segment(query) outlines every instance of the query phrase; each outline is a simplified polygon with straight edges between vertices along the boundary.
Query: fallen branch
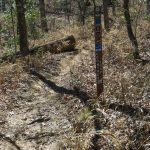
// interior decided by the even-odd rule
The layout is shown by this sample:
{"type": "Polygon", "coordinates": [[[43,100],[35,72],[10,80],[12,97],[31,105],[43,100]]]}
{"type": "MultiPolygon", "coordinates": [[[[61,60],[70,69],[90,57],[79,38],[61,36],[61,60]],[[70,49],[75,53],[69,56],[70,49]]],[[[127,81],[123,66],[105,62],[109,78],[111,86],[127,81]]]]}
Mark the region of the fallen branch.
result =
{"type": "Polygon", "coordinates": [[[44,118],[39,118],[35,120],[34,120],[31,122],[27,124],[29,125],[36,123],[39,123],[46,122],[50,120],[50,118],[48,118],[42,117],[44,118]]]}
{"type": "Polygon", "coordinates": [[[58,134],[53,132],[47,132],[43,133],[35,133],[37,134],[33,136],[29,136],[25,139],[28,140],[33,140],[46,137],[58,136],[58,134]]]}

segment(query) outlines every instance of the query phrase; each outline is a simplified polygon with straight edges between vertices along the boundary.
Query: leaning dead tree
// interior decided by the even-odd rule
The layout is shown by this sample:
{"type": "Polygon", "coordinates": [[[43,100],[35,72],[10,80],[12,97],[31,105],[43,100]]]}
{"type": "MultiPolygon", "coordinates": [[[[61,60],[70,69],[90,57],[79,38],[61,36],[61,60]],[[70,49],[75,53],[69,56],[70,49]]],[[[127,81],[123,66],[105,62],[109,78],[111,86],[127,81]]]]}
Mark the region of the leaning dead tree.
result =
{"type": "Polygon", "coordinates": [[[140,58],[138,44],[136,37],[133,32],[132,27],[130,14],[129,7],[129,0],[124,0],[123,3],[124,1],[123,5],[124,11],[124,15],[125,17],[127,30],[129,38],[132,44],[134,50],[133,55],[135,59],[139,59],[140,58]]]}
{"type": "MultiPolygon", "coordinates": [[[[54,41],[51,42],[46,44],[35,47],[31,49],[29,49],[28,53],[25,53],[27,54],[23,56],[32,55],[36,54],[36,53],[41,51],[44,52],[48,51],[55,54],[57,53],[61,53],[69,51],[74,51],[75,49],[76,42],[74,36],[72,35],[70,36],[68,36],[64,38],[54,41]]],[[[0,58],[0,62],[8,61],[12,61],[13,60],[13,56],[11,55],[12,56],[7,55],[9,56],[5,56],[0,58]]],[[[19,51],[13,55],[17,56],[15,57],[18,58],[22,56],[20,51],[19,51]]]]}

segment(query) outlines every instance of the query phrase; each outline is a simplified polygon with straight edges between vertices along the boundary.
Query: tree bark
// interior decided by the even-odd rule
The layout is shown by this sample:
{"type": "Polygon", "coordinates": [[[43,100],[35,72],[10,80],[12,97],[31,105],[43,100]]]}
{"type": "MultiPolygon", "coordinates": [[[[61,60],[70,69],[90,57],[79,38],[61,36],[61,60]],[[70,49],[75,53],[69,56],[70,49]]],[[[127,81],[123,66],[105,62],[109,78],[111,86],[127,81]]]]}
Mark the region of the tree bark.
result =
{"type": "Polygon", "coordinates": [[[80,12],[80,17],[79,15],[80,22],[83,24],[81,25],[85,25],[86,12],[87,12],[88,5],[87,5],[89,1],[90,0],[86,0],[84,1],[78,0],[77,3],[78,3],[78,7],[80,12]]]}
{"type": "Polygon", "coordinates": [[[5,1],[6,0],[2,0],[2,11],[5,11],[6,10],[5,1]]]}
{"type": "Polygon", "coordinates": [[[116,16],[116,0],[112,0],[112,12],[113,16],[116,16]]]}
{"type": "MultiPolygon", "coordinates": [[[[57,53],[61,53],[69,51],[75,51],[76,40],[75,39],[73,35],[69,35],[71,36],[68,36],[65,38],[60,39],[46,44],[44,45],[38,46],[29,50],[27,54],[26,52],[26,55],[23,56],[31,55],[35,54],[40,51],[46,52],[47,51],[48,51],[55,54],[57,53]]],[[[11,62],[13,60],[13,56],[11,55],[7,56],[5,56],[0,58],[0,63],[1,63],[5,61],[7,61],[11,62]]],[[[15,53],[16,58],[17,58],[21,57],[21,53],[20,52],[16,52],[18,53],[15,53]]]]}
{"type": "Polygon", "coordinates": [[[30,54],[34,54],[39,51],[44,51],[42,52],[48,51],[52,53],[62,53],[68,51],[73,51],[75,49],[75,45],[76,43],[75,39],[73,35],[69,36],[68,36],[65,38],[51,42],[44,45],[38,46],[34,48],[30,49],[30,54]]]}
{"type": "Polygon", "coordinates": [[[150,15],[150,0],[147,0],[147,14],[150,15]]]}
{"type": "Polygon", "coordinates": [[[133,32],[131,23],[131,19],[129,9],[129,0],[124,0],[123,6],[124,10],[124,14],[126,22],[126,24],[128,35],[134,49],[133,55],[135,59],[139,59],[140,58],[139,54],[138,43],[136,38],[133,32]]]}
{"type": "Polygon", "coordinates": [[[44,0],[39,0],[39,7],[41,19],[41,27],[43,31],[44,32],[48,32],[48,27],[47,23],[46,14],[45,4],[44,0]]]}
{"type": "Polygon", "coordinates": [[[71,6],[71,1],[66,0],[65,3],[65,19],[66,17],[68,22],[70,25],[70,20],[71,6]]]}
{"type": "Polygon", "coordinates": [[[28,53],[29,49],[27,37],[27,28],[25,16],[24,1],[25,0],[15,0],[17,12],[17,27],[19,36],[19,40],[20,50],[23,56],[27,54],[25,53],[28,53]]]}
{"type": "Polygon", "coordinates": [[[108,7],[108,0],[103,0],[103,5],[104,19],[104,26],[106,31],[107,31],[111,30],[109,28],[109,20],[108,7]]]}

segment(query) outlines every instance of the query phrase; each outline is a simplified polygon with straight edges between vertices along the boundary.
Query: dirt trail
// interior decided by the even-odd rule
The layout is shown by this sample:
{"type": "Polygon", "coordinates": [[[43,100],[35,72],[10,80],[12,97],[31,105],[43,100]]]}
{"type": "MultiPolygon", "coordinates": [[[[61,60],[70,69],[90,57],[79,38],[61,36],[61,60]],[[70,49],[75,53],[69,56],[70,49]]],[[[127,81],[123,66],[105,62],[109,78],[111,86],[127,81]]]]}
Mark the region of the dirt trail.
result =
{"type": "Polygon", "coordinates": [[[63,136],[68,133],[72,131],[72,125],[69,121],[67,117],[67,107],[58,100],[64,95],[58,93],[53,88],[53,86],[60,87],[65,86],[66,82],[69,78],[70,74],[70,69],[80,58],[80,54],[65,54],[67,55],[60,59],[60,70],[59,75],[51,78],[45,78],[48,83],[46,84],[34,76],[28,76],[27,79],[29,83],[28,86],[21,84],[22,88],[20,88],[25,90],[18,94],[17,99],[17,107],[13,108],[11,111],[7,111],[7,114],[4,123],[1,127],[0,132],[4,134],[1,135],[0,144],[0,150],[13,150],[17,149],[26,150],[57,150],[57,142],[62,140],[63,136]],[[47,86],[48,84],[52,85],[52,88],[47,86]],[[13,142],[9,141],[12,140],[13,142]]]}

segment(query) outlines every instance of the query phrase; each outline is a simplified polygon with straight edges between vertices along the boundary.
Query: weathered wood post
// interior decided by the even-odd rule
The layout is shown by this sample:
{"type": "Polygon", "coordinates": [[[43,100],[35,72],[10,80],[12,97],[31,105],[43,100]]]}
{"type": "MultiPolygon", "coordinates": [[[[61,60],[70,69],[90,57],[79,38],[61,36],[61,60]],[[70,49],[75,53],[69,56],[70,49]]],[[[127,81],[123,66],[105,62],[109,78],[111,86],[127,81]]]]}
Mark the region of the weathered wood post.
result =
{"type": "Polygon", "coordinates": [[[102,61],[102,31],[101,16],[101,6],[95,6],[94,11],[94,16],[95,32],[95,48],[96,64],[96,73],[97,89],[97,97],[99,97],[103,92],[103,68],[102,64],[103,66],[102,61]]]}

